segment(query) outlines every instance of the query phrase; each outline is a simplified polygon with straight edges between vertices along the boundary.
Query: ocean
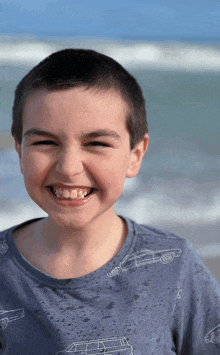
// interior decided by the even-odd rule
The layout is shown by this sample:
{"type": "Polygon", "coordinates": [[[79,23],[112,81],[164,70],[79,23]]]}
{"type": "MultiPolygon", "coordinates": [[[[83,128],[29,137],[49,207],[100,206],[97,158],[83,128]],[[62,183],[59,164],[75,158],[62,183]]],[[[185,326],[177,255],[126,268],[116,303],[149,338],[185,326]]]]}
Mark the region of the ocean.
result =
{"type": "Polygon", "coordinates": [[[0,113],[1,117],[0,124],[0,171],[1,193],[0,231],[29,219],[47,215],[32,202],[26,192],[19,166],[18,159],[10,138],[11,114],[14,89],[21,78],[38,62],[54,51],[65,48],[88,48],[97,50],[114,58],[136,77],[143,90],[146,101],[150,139],[149,148],[137,177],[126,180],[123,193],[115,207],[115,213],[132,218],[137,222],[173,232],[187,239],[203,258],[220,256],[220,126],[220,48],[219,44],[204,43],[200,44],[171,41],[154,42],[88,38],[54,37],[15,37],[1,35],[0,40],[0,72],[1,82],[0,113]]]}

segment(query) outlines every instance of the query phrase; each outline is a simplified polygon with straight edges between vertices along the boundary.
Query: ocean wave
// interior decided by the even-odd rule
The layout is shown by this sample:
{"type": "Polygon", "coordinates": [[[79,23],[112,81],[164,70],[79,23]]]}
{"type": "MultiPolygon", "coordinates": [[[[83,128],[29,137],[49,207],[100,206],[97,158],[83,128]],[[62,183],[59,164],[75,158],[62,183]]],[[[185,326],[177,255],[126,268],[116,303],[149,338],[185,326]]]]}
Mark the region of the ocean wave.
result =
{"type": "Polygon", "coordinates": [[[108,49],[108,54],[126,67],[137,68],[161,69],[172,70],[201,71],[220,71],[220,52],[218,48],[207,46],[187,44],[161,44],[137,44],[129,47],[121,48],[116,46],[112,48],[108,49]]]}
{"type": "Polygon", "coordinates": [[[45,217],[48,215],[41,209],[32,201],[30,199],[24,200],[26,199],[19,199],[15,200],[15,198],[12,203],[12,201],[7,203],[1,203],[4,205],[0,212],[0,231],[2,231],[6,229],[24,222],[25,221],[36,218],[45,217]]]}
{"type": "Polygon", "coordinates": [[[168,181],[156,180],[150,182],[145,186],[138,181],[138,178],[132,180],[126,180],[124,190],[121,199],[118,200],[116,204],[117,211],[123,210],[127,217],[134,218],[138,223],[157,224],[185,224],[189,226],[195,225],[214,224],[220,222],[219,206],[220,204],[220,188],[219,184],[210,184],[206,183],[202,184],[198,184],[184,179],[180,180],[173,180],[172,183],[168,181]],[[133,192],[129,199],[125,198],[128,190],[133,192]],[[142,193],[136,192],[139,185],[139,192],[142,188],[142,193]]]}
{"type": "Polygon", "coordinates": [[[220,49],[214,45],[208,45],[192,44],[180,42],[136,42],[102,41],[94,39],[93,41],[85,40],[79,41],[69,40],[65,42],[65,36],[62,41],[32,41],[23,40],[14,42],[10,40],[4,40],[0,46],[0,64],[7,65],[34,65],[56,50],[73,47],[90,48],[101,52],[113,58],[126,67],[134,69],[140,68],[160,70],[195,71],[220,71],[220,49]]]}
{"type": "Polygon", "coordinates": [[[4,43],[0,45],[0,64],[5,65],[24,65],[26,64],[31,66],[36,64],[52,53],[55,49],[53,47],[43,43],[24,43],[19,43],[14,44],[8,43],[4,43]]]}

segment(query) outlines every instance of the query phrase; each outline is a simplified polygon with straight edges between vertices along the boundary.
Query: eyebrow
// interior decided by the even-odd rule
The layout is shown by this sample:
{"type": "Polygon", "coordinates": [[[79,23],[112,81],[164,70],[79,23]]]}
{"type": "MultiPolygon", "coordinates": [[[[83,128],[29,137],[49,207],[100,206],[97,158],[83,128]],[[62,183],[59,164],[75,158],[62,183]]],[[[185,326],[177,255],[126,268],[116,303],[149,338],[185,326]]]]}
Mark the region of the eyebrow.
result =
{"type": "Polygon", "coordinates": [[[120,135],[115,131],[108,129],[102,129],[94,131],[84,134],[83,133],[83,138],[95,138],[104,136],[107,137],[114,137],[112,138],[120,139],[120,135]]]}
{"type": "MultiPolygon", "coordinates": [[[[116,131],[108,129],[101,129],[94,131],[83,134],[82,133],[82,138],[85,139],[95,138],[100,137],[111,137],[120,140],[121,137],[120,136],[116,131]]],[[[23,137],[27,137],[40,136],[46,137],[57,138],[57,135],[53,134],[53,133],[36,128],[32,128],[28,130],[23,134],[23,137]]]]}
{"type": "Polygon", "coordinates": [[[36,136],[41,136],[54,138],[57,136],[55,135],[50,132],[45,131],[37,128],[32,128],[28,130],[23,134],[23,137],[32,137],[38,135],[36,136]]]}

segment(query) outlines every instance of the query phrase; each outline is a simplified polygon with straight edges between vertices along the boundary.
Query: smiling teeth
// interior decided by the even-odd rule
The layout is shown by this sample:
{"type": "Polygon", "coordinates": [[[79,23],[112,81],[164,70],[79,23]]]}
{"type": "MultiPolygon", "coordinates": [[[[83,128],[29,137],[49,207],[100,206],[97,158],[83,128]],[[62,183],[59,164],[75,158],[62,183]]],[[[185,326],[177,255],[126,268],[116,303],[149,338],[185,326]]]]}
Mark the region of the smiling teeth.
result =
{"type": "Polygon", "coordinates": [[[63,197],[66,198],[70,198],[70,192],[67,190],[63,190],[63,197]]]}
{"type": "Polygon", "coordinates": [[[73,199],[77,198],[77,191],[76,190],[72,190],[70,193],[70,198],[73,199]]]}
{"type": "Polygon", "coordinates": [[[81,190],[77,191],[78,190],[74,189],[70,191],[66,189],[64,189],[52,187],[52,191],[56,197],[60,198],[71,199],[82,199],[89,194],[90,191],[85,191],[81,190]]]}

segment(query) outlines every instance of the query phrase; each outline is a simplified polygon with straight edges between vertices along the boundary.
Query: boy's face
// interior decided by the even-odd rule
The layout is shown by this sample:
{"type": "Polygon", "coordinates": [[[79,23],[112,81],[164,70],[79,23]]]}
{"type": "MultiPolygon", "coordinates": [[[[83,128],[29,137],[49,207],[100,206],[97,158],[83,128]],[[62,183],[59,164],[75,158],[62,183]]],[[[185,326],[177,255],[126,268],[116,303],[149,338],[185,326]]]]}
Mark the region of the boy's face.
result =
{"type": "Polygon", "coordinates": [[[138,172],[143,155],[147,147],[148,136],[131,151],[129,135],[126,125],[127,106],[119,94],[114,91],[97,91],[81,87],[67,90],[50,92],[41,90],[31,94],[25,105],[23,115],[23,136],[21,146],[16,141],[16,149],[19,155],[21,168],[27,190],[30,196],[41,208],[47,212],[51,221],[56,225],[76,228],[80,228],[97,219],[102,222],[103,218],[110,218],[114,215],[113,206],[122,192],[125,178],[135,176],[138,172]],[[83,198],[82,193],[89,195],[83,198]]]}

